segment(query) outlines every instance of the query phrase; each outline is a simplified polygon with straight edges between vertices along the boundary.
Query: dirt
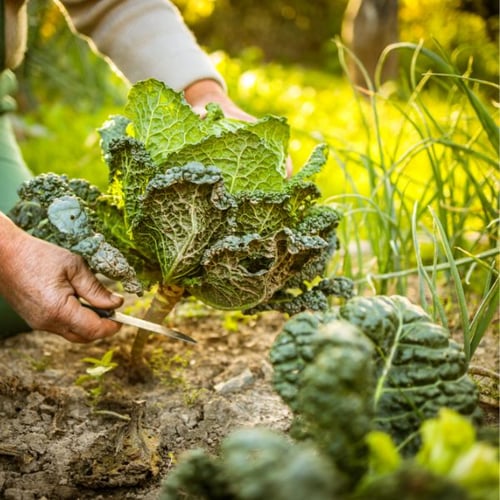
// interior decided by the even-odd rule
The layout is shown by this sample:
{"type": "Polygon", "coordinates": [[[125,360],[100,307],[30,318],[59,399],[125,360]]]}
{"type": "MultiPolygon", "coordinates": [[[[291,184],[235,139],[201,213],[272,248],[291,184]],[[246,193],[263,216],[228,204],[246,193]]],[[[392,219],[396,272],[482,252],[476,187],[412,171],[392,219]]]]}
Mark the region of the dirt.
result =
{"type": "MultiPolygon", "coordinates": [[[[154,369],[154,377],[146,383],[129,383],[128,356],[134,333],[134,328],[124,326],[116,336],[88,345],[72,344],[57,336],[37,331],[16,336],[0,343],[0,497],[7,500],[56,499],[157,499],[163,479],[184,451],[199,447],[215,452],[221,440],[236,428],[262,426],[287,431],[291,414],[271,388],[270,380],[272,371],[267,352],[286,319],[274,311],[253,318],[217,313],[194,303],[188,302],[178,307],[168,324],[197,339],[196,346],[152,335],[147,346],[147,355],[154,369]],[[94,380],[76,383],[92,364],[83,360],[89,357],[99,359],[112,349],[117,366],[103,376],[101,386],[94,380]]],[[[478,351],[487,362],[480,365],[498,371],[498,336],[484,339],[478,351]]],[[[141,303],[129,308],[128,312],[141,315],[141,303]]],[[[499,409],[486,405],[488,415],[497,414],[499,409]]]]}
{"type": "Polygon", "coordinates": [[[57,336],[39,331],[23,334],[4,340],[0,345],[0,497],[9,500],[50,499],[157,499],[163,479],[183,451],[199,447],[215,452],[221,439],[236,428],[262,426],[286,431],[290,421],[290,413],[270,386],[271,367],[267,358],[268,351],[285,318],[276,312],[242,319],[235,315],[226,316],[192,304],[186,304],[173,316],[169,325],[197,339],[195,346],[155,335],[151,336],[146,353],[154,365],[154,378],[147,382],[131,384],[128,380],[128,355],[135,329],[124,326],[116,336],[88,345],[72,344],[57,336]],[[101,358],[109,349],[114,349],[113,360],[119,365],[104,375],[100,393],[94,397],[89,392],[98,385],[91,380],[83,384],[75,383],[92,365],[83,359],[88,357],[101,358]]]}

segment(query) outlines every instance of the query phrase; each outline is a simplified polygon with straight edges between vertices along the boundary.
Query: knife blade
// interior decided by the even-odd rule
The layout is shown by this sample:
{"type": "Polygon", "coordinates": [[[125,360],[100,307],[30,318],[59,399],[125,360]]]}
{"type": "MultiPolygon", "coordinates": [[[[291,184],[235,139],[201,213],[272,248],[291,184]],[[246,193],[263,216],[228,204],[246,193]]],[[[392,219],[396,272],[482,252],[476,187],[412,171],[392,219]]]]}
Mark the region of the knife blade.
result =
{"type": "Polygon", "coordinates": [[[197,344],[197,341],[185,334],[174,329],[168,328],[162,325],[145,320],[113,310],[103,309],[91,305],[80,300],[82,306],[92,310],[101,317],[125,324],[143,329],[165,336],[193,344],[197,344]]]}

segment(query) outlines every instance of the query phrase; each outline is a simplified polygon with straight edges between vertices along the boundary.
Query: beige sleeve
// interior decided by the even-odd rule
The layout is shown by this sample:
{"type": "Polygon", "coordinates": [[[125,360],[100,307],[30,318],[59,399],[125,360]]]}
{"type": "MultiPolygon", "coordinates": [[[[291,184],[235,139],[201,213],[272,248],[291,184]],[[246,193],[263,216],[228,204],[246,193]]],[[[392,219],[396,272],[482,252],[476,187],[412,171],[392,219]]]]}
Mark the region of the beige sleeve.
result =
{"type": "Polygon", "coordinates": [[[148,78],[157,78],[176,90],[183,90],[190,84],[202,79],[215,79],[225,88],[225,83],[205,52],[198,45],[194,37],[185,24],[178,10],[167,0],[60,0],[58,1],[75,31],[90,38],[97,51],[108,58],[117,69],[132,83],[148,78]]]}

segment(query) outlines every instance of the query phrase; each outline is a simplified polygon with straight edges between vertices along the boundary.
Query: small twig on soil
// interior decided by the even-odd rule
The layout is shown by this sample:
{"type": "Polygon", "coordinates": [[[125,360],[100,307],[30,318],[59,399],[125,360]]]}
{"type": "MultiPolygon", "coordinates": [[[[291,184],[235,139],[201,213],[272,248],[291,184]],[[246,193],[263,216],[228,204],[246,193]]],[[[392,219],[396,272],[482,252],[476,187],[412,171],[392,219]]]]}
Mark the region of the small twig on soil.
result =
{"type": "Polygon", "coordinates": [[[127,421],[127,422],[131,420],[131,418],[129,415],[125,415],[109,410],[94,410],[92,413],[96,415],[103,415],[113,417],[122,420],[127,421]]]}
{"type": "Polygon", "coordinates": [[[474,365],[470,365],[468,370],[469,374],[473,375],[477,375],[493,379],[500,381],[500,373],[498,373],[494,371],[487,368],[474,365]]]}

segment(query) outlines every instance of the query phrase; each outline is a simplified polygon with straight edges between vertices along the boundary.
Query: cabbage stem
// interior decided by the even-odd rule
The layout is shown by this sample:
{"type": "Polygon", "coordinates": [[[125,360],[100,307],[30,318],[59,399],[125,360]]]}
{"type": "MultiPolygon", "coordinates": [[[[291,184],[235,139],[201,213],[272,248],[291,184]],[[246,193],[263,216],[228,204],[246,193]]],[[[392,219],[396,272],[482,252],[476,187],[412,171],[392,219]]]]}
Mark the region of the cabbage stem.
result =
{"type": "MultiPolygon", "coordinates": [[[[156,293],[154,296],[150,306],[146,312],[144,318],[145,320],[160,324],[162,323],[166,317],[180,300],[184,292],[184,288],[180,286],[172,284],[160,284],[156,293]]],[[[151,334],[149,330],[139,329],[135,337],[131,350],[131,366],[137,368],[144,365],[143,357],[143,353],[147,340],[151,334]]]]}

